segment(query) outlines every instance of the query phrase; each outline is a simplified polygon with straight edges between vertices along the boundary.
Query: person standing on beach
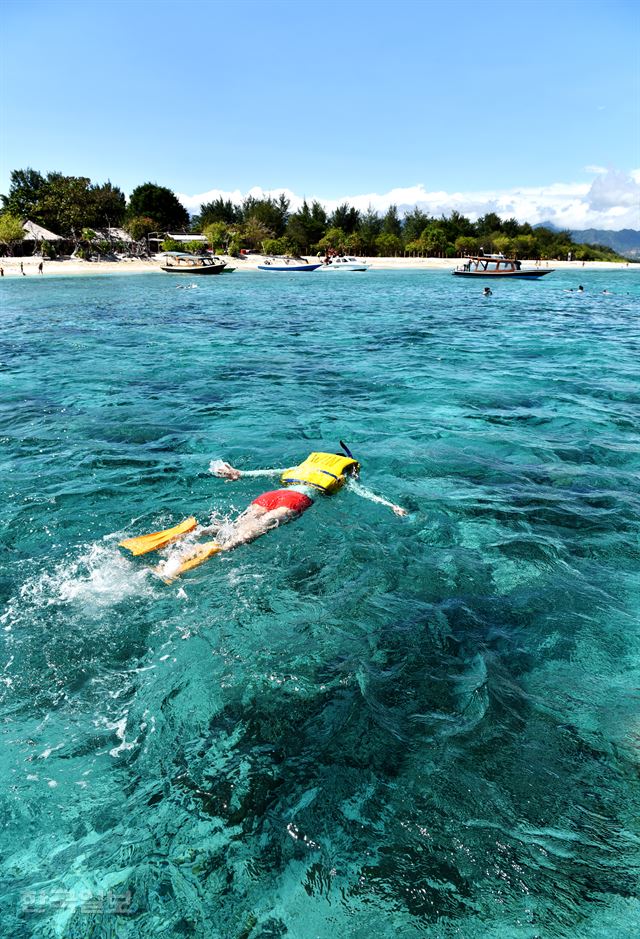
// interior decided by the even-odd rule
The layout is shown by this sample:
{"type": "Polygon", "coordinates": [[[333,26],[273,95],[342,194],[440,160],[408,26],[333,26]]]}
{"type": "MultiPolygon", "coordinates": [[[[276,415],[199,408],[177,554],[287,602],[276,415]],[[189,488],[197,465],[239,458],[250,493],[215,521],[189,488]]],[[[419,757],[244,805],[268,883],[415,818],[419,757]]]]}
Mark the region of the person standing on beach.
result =
{"type": "Polygon", "coordinates": [[[2,267],[0,267],[0,277],[4,277],[4,268],[2,267]]]}
{"type": "Polygon", "coordinates": [[[41,260],[38,266],[38,271],[41,276],[43,273],[43,261],[41,260]]]}
{"type": "Polygon", "coordinates": [[[21,260],[20,265],[20,269],[22,276],[26,276],[23,265],[23,263],[21,260]]]}

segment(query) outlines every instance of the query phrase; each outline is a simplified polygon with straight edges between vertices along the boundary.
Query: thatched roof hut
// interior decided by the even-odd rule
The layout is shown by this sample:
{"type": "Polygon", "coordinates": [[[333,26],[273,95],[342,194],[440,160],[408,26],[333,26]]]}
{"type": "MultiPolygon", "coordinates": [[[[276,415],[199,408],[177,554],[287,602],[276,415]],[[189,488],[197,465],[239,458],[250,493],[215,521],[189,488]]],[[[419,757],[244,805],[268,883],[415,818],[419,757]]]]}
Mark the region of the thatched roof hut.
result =
{"type": "Polygon", "coordinates": [[[23,240],[36,242],[43,241],[60,241],[64,240],[62,237],[31,221],[28,220],[23,223],[23,229],[25,233],[23,240]]]}
{"type": "Polygon", "coordinates": [[[96,229],[95,232],[96,238],[100,240],[113,241],[117,241],[129,244],[135,243],[135,239],[124,229],[119,227],[111,227],[103,229],[96,229]]]}

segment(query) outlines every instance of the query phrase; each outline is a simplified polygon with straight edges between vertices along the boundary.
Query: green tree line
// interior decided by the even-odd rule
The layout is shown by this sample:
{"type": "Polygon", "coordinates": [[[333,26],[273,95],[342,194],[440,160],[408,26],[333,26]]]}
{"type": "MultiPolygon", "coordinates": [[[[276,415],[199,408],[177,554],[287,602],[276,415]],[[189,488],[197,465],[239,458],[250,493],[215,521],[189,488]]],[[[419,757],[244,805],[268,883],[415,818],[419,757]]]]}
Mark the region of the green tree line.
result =
{"type": "MultiPolygon", "coordinates": [[[[221,197],[201,205],[199,213],[192,217],[169,188],[148,182],[135,188],[127,201],[122,191],[110,182],[94,185],[88,177],[67,177],[58,172],[42,173],[30,168],[12,171],[8,195],[1,196],[0,230],[15,230],[15,221],[29,219],[65,237],[80,241],[85,230],[124,226],[137,241],[152,232],[190,232],[205,235],[213,250],[237,254],[244,248],[271,254],[305,254],[332,251],[367,256],[459,257],[471,254],[497,252],[520,258],[561,259],[571,254],[574,260],[623,260],[611,248],[574,243],[570,233],[518,222],[515,218],[504,220],[491,211],[474,222],[455,210],[448,216],[433,217],[416,207],[401,217],[393,204],[382,216],[371,207],[364,212],[344,202],[329,214],[319,201],[304,202],[299,210],[293,212],[286,196],[258,198],[249,196],[239,205],[221,197]]],[[[196,241],[188,247],[197,251],[196,241]]]]}
{"type": "Polygon", "coordinates": [[[50,172],[45,175],[31,168],[11,171],[9,193],[1,196],[2,206],[0,217],[32,221],[68,239],[79,242],[88,230],[125,226],[137,240],[152,231],[189,230],[190,215],[171,190],[150,182],[136,187],[127,202],[124,193],[110,182],[94,185],[88,177],[66,176],[58,172],[50,172]]]}
{"type": "Polygon", "coordinates": [[[201,206],[200,213],[192,219],[192,230],[205,233],[217,250],[236,244],[274,254],[306,254],[330,250],[364,256],[402,256],[456,258],[472,254],[498,252],[521,258],[566,259],[570,252],[573,260],[622,260],[613,250],[605,247],[575,244],[570,233],[518,222],[515,218],[503,220],[495,213],[488,213],[474,222],[455,210],[448,216],[432,217],[416,207],[401,218],[394,204],[382,216],[371,208],[363,212],[344,202],[329,215],[319,201],[305,202],[298,211],[290,212],[288,200],[282,195],[277,199],[247,199],[239,206],[221,198],[201,206]]]}

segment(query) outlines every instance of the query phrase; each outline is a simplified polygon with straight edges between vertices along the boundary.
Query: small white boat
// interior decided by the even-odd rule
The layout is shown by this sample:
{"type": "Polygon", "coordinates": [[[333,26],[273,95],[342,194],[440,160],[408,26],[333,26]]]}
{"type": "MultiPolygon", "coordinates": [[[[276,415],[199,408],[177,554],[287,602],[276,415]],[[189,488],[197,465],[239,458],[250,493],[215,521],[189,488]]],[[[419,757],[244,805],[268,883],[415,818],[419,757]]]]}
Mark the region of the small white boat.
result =
{"type": "Polygon", "coordinates": [[[258,265],[258,270],[278,272],[308,272],[313,271],[320,267],[320,263],[312,264],[302,257],[279,256],[269,256],[264,258],[263,263],[258,265]]]}
{"type": "Polygon", "coordinates": [[[369,270],[371,265],[367,264],[353,256],[342,255],[333,257],[323,262],[322,266],[322,270],[331,271],[344,271],[363,272],[369,270]]]}

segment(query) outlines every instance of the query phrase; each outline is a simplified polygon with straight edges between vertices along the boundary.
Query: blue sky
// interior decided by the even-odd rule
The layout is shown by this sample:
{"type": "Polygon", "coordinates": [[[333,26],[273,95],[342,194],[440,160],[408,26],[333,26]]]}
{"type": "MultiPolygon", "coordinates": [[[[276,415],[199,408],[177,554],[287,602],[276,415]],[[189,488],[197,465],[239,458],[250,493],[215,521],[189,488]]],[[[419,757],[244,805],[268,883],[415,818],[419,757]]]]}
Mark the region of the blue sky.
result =
{"type": "MultiPolygon", "coordinates": [[[[553,186],[575,187],[566,197],[584,199],[594,183],[610,187],[609,170],[631,204],[640,178],[639,118],[639,3],[626,0],[467,2],[445,3],[414,0],[306,4],[301,1],[128,0],[4,0],[2,20],[0,192],[7,190],[10,169],[25,166],[111,180],[127,191],[147,179],[172,187],[193,209],[200,193],[289,189],[292,195],[334,200],[397,193],[400,204],[422,193],[440,194],[444,206],[458,193],[470,204],[511,192],[532,191],[538,210],[555,207],[553,186]]],[[[525,199],[510,203],[526,213],[525,199]]]]}

